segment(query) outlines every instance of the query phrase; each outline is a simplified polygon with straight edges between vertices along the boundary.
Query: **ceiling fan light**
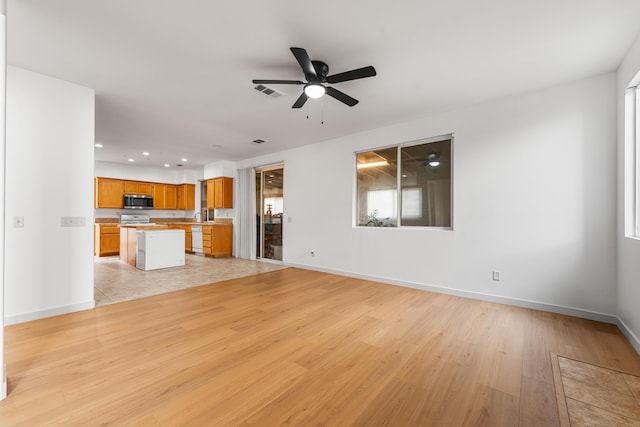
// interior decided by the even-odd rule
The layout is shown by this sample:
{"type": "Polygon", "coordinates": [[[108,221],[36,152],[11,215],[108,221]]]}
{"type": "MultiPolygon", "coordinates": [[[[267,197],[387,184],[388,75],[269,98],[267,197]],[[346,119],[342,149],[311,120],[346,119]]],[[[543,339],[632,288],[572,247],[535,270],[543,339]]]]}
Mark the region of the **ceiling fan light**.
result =
{"type": "Polygon", "coordinates": [[[304,91],[306,95],[310,98],[316,99],[322,97],[326,92],[326,91],[325,87],[320,84],[314,83],[310,83],[305,86],[304,91]]]}

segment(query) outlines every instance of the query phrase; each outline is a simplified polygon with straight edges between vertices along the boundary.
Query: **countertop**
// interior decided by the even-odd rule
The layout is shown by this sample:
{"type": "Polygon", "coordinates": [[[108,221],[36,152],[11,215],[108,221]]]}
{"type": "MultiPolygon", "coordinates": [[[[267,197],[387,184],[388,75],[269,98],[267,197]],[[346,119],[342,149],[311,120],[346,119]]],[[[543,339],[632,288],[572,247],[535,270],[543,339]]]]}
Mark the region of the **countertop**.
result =
{"type": "Polygon", "coordinates": [[[162,224],[157,224],[153,223],[155,224],[119,224],[117,225],[121,228],[134,228],[140,230],[165,230],[169,228],[168,225],[162,224]]]}
{"type": "Polygon", "coordinates": [[[180,222],[180,221],[175,222],[161,221],[163,222],[159,222],[156,224],[173,225],[183,225],[194,226],[192,225],[201,226],[232,226],[232,223],[224,222],[183,222],[185,221],[180,222]]]}

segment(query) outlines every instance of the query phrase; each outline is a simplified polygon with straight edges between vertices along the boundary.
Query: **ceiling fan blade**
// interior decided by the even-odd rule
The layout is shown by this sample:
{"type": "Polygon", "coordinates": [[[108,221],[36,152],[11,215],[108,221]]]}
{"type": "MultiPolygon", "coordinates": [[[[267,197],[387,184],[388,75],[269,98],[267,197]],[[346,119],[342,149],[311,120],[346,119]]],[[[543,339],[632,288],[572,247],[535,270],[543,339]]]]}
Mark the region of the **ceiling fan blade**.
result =
{"type": "Polygon", "coordinates": [[[327,77],[326,80],[327,82],[332,84],[347,81],[369,77],[376,76],[376,69],[372,66],[368,66],[349,71],[332,75],[327,77]]]}
{"type": "Polygon", "coordinates": [[[326,94],[338,100],[351,107],[355,106],[359,101],[340,91],[334,88],[330,87],[326,87],[326,94]]]}
{"type": "Polygon", "coordinates": [[[300,65],[304,73],[307,80],[309,80],[317,78],[316,70],[311,61],[305,49],[294,47],[289,48],[293,54],[300,65]]]}
{"type": "Polygon", "coordinates": [[[293,105],[292,108],[301,108],[306,102],[308,98],[308,97],[303,91],[302,94],[300,96],[293,105]]]}
{"type": "Polygon", "coordinates": [[[297,80],[259,80],[255,79],[257,80],[252,80],[253,84],[293,84],[300,85],[305,84],[304,82],[297,80]]]}

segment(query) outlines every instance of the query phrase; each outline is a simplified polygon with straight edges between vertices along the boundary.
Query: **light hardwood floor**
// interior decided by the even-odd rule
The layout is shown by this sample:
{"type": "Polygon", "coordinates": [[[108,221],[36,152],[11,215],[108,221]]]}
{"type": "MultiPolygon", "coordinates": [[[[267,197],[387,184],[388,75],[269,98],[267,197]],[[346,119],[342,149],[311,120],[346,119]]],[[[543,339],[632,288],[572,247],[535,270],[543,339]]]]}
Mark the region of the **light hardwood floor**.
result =
{"type": "Polygon", "coordinates": [[[0,403],[0,425],[50,425],[81,426],[103,424],[151,426],[155,425],[232,426],[242,425],[411,426],[502,426],[559,425],[550,352],[634,373],[640,373],[640,358],[614,325],[298,269],[291,268],[96,308],[81,312],[6,327],[5,351],[9,377],[9,398],[0,403]]]}

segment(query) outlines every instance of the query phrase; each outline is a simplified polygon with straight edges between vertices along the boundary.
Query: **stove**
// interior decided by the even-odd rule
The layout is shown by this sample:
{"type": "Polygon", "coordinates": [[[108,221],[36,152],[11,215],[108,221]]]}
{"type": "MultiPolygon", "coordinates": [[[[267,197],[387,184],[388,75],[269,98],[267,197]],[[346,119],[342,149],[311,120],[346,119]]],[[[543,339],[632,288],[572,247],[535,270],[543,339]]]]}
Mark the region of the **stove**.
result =
{"type": "Polygon", "coordinates": [[[139,214],[120,214],[120,224],[151,224],[149,215],[139,214]]]}

